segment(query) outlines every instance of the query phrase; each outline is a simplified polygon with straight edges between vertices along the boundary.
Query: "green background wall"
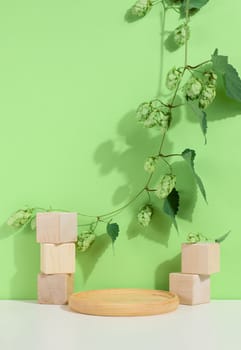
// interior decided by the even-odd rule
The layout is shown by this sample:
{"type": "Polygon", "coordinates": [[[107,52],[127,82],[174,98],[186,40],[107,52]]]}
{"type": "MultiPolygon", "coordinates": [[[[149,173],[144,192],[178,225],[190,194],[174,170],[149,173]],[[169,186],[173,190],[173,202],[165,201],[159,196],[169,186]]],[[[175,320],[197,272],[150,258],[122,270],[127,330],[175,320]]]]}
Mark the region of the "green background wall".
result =
{"type": "MultiPolygon", "coordinates": [[[[161,26],[159,9],[155,8],[145,19],[129,24],[124,19],[125,12],[132,4],[131,0],[116,1],[50,0],[34,1],[0,0],[0,105],[1,125],[0,220],[0,298],[36,298],[36,277],[39,270],[39,246],[35,241],[35,234],[29,230],[16,233],[6,228],[5,219],[14,211],[27,204],[32,206],[60,208],[98,215],[117,208],[125,203],[141,188],[146,178],[142,168],[146,157],[156,152],[160,138],[157,132],[149,132],[136,123],[133,111],[140,103],[157,96],[161,70],[165,72],[174,65],[183,65],[183,48],[171,53],[165,50],[164,61],[160,62],[160,40],[161,26]]],[[[189,147],[197,150],[196,168],[206,186],[209,203],[207,207],[196,188],[188,169],[180,162],[175,162],[175,170],[179,178],[178,185],[182,198],[182,208],[178,216],[179,236],[161,212],[155,214],[153,225],[147,229],[139,228],[134,219],[136,211],[144,201],[144,197],[115,219],[121,225],[121,234],[116,243],[114,256],[104,227],[100,227],[98,239],[89,252],[78,256],[75,286],[76,290],[116,287],[168,288],[168,272],[180,270],[180,246],[189,232],[200,232],[215,238],[231,229],[232,233],[222,246],[221,273],[212,276],[212,298],[241,298],[240,261],[241,242],[240,227],[240,180],[241,166],[240,157],[241,105],[226,98],[221,92],[216,101],[208,110],[209,125],[208,132],[208,143],[205,147],[196,119],[182,111],[176,114],[172,129],[168,133],[165,150],[179,152],[189,147]]],[[[230,61],[241,74],[241,65],[239,44],[241,3],[237,0],[232,1],[232,6],[226,0],[211,1],[191,21],[192,32],[190,40],[189,63],[193,65],[209,58],[216,47],[225,55],[229,55],[230,61]]],[[[169,12],[166,30],[171,30],[176,27],[177,14],[169,12]]]]}

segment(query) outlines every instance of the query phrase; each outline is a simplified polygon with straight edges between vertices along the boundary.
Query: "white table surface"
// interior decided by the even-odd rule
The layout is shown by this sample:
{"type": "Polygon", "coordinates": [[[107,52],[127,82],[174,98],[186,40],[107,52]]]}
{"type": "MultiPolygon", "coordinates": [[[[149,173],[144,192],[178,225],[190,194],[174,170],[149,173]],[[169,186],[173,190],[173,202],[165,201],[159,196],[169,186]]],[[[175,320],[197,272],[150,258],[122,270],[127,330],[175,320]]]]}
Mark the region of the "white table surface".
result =
{"type": "Polygon", "coordinates": [[[70,311],[67,306],[40,305],[35,301],[8,301],[0,300],[0,350],[63,350],[88,349],[125,350],[173,349],[198,350],[241,350],[241,301],[213,301],[209,304],[194,306],[180,306],[175,312],[156,316],[134,317],[101,317],[78,314],[70,311]]]}

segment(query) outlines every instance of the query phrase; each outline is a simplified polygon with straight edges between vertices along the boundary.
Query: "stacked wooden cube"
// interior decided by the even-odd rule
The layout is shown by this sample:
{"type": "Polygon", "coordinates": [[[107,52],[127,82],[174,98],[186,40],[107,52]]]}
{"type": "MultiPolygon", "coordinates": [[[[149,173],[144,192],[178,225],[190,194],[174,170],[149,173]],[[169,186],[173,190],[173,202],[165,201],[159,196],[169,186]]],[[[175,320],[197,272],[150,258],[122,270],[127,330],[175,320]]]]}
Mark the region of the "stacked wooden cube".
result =
{"type": "Polygon", "coordinates": [[[57,304],[59,305],[68,303],[68,299],[73,290],[74,282],[73,275],[75,271],[75,243],[77,239],[77,213],[53,212],[47,212],[45,213],[38,213],[36,219],[37,241],[41,245],[40,254],[40,269],[41,273],[38,276],[38,302],[42,304],[57,304]]]}
{"type": "Polygon", "coordinates": [[[170,273],[169,280],[169,287],[170,291],[175,293],[179,296],[180,304],[193,305],[207,303],[210,301],[210,275],[220,271],[220,245],[217,243],[196,243],[194,244],[182,244],[181,265],[181,273],[170,273]]]}

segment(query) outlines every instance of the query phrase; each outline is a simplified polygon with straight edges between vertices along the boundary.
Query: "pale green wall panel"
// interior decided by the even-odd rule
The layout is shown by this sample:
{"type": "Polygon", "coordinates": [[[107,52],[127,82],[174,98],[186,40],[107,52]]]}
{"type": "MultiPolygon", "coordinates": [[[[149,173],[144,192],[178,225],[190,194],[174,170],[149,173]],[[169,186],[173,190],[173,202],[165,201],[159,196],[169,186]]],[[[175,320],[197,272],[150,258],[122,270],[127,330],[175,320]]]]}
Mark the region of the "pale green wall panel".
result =
{"type": "MultiPolygon", "coordinates": [[[[183,65],[183,48],[173,53],[165,51],[164,60],[160,63],[160,15],[157,7],[143,20],[128,24],[124,19],[125,12],[132,4],[131,0],[115,1],[59,1],[0,0],[0,94],[1,136],[0,140],[1,158],[0,187],[0,298],[36,298],[36,280],[39,269],[39,246],[35,241],[34,233],[27,230],[17,233],[12,232],[4,223],[9,214],[25,205],[60,208],[98,215],[117,208],[125,203],[142,187],[146,177],[142,168],[146,157],[155,153],[161,139],[157,132],[149,132],[136,123],[134,112],[139,103],[155,97],[159,88],[160,71],[164,72],[162,86],[166,72],[174,65],[183,65]]],[[[165,150],[179,152],[190,146],[197,151],[196,168],[206,186],[209,205],[205,204],[195,186],[191,176],[180,163],[176,164],[182,207],[178,216],[179,236],[162,212],[155,214],[153,225],[145,231],[135,223],[136,212],[146,198],[142,198],[116,218],[122,229],[115,246],[115,255],[103,226],[98,232],[100,237],[88,252],[77,256],[77,269],[75,279],[75,290],[120,287],[168,288],[168,273],[180,270],[180,246],[189,232],[200,232],[215,238],[231,229],[232,233],[222,245],[222,257],[221,272],[212,277],[212,298],[241,298],[240,262],[241,236],[239,230],[240,204],[240,183],[241,165],[240,158],[241,104],[233,103],[221,93],[214,104],[208,110],[208,143],[204,146],[204,141],[195,118],[181,110],[175,114],[175,122],[168,134],[165,150]]],[[[216,47],[225,55],[241,74],[241,65],[239,44],[241,3],[237,0],[232,1],[232,7],[228,2],[211,0],[192,20],[189,53],[189,63],[194,65],[209,58],[216,47]]],[[[167,30],[175,29],[177,17],[174,12],[167,15],[167,30]]]]}

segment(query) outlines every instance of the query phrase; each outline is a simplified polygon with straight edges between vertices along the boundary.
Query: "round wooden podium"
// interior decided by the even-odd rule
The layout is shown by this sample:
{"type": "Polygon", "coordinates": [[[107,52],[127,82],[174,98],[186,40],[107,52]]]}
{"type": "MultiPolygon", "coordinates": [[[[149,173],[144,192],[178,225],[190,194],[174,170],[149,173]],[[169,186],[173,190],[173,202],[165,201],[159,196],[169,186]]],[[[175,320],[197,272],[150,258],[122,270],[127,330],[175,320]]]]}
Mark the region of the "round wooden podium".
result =
{"type": "Polygon", "coordinates": [[[177,295],[170,292],[159,290],[133,289],[107,289],[103,290],[91,290],[72,294],[69,299],[69,306],[71,310],[84,314],[103,316],[139,316],[156,315],[169,312],[176,310],[179,304],[179,300],[177,295]]]}

